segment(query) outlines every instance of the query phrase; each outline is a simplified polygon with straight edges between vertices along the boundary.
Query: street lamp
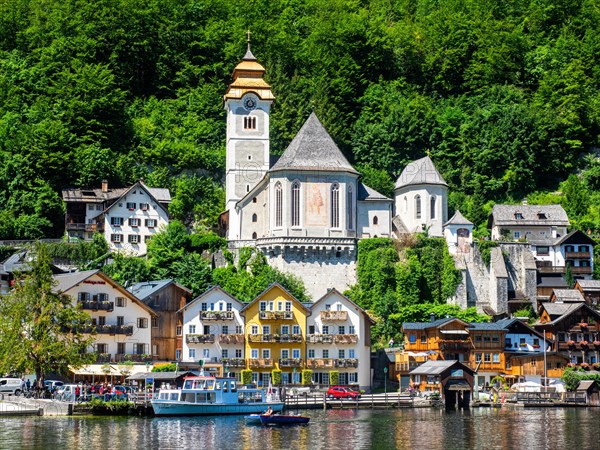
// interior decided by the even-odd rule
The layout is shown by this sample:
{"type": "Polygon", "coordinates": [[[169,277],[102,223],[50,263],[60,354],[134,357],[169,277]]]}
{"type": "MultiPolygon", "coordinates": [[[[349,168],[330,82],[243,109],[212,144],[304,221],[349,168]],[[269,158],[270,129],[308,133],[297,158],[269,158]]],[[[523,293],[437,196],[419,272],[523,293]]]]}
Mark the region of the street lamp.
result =
{"type": "Polygon", "coordinates": [[[387,378],[388,368],[387,366],[383,368],[384,374],[384,392],[387,396],[387,378]]]}

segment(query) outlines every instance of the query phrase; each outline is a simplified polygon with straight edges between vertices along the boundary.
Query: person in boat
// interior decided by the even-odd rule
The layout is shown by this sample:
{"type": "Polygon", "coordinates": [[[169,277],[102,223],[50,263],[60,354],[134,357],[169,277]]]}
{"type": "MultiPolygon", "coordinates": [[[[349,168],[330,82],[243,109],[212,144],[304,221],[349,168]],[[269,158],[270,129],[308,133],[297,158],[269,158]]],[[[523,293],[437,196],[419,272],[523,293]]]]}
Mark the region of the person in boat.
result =
{"type": "Polygon", "coordinates": [[[270,405],[266,411],[265,411],[264,415],[269,416],[273,415],[273,411],[270,405]]]}

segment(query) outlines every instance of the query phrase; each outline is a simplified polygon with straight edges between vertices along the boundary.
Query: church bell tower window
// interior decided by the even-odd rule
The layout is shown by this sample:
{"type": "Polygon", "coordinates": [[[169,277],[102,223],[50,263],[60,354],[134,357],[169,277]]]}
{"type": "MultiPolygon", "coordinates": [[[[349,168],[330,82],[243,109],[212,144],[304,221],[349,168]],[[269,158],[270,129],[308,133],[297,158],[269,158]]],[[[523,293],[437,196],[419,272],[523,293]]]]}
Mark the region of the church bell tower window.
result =
{"type": "Polygon", "coordinates": [[[330,224],[332,228],[339,228],[339,183],[334,183],[331,187],[331,217],[330,224]]]}
{"type": "Polygon", "coordinates": [[[256,117],[254,116],[248,116],[244,117],[244,129],[249,130],[255,130],[256,128],[256,117]]]}
{"type": "Polygon", "coordinates": [[[415,218],[417,219],[421,219],[421,199],[420,195],[416,195],[415,198],[415,218]]]}
{"type": "Polygon", "coordinates": [[[430,217],[431,219],[435,219],[436,213],[435,215],[436,200],[435,196],[431,196],[430,201],[430,217]]]}
{"type": "Polygon", "coordinates": [[[354,220],[353,199],[353,192],[352,185],[348,185],[347,201],[348,229],[353,230],[354,228],[354,220]]]}
{"type": "Polygon", "coordinates": [[[291,213],[291,226],[300,226],[300,183],[297,181],[292,184],[291,213]]]}

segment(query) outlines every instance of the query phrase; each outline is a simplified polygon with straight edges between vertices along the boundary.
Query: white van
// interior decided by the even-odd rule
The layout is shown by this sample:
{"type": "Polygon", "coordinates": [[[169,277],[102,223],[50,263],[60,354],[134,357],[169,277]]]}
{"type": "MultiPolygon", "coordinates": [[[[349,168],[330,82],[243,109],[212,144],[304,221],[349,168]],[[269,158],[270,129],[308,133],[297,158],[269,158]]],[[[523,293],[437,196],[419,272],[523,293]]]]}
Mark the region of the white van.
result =
{"type": "Polygon", "coordinates": [[[76,389],[78,385],[74,384],[65,384],[59,387],[58,387],[55,393],[55,399],[62,401],[71,402],[76,402],[76,389]]]}
{"type": "Polygon", "coordinates": [[[0,393],[7,393],[15,395],[20,395],[22,392],[22,380],[18,378],[0,378],[0,393]]]}

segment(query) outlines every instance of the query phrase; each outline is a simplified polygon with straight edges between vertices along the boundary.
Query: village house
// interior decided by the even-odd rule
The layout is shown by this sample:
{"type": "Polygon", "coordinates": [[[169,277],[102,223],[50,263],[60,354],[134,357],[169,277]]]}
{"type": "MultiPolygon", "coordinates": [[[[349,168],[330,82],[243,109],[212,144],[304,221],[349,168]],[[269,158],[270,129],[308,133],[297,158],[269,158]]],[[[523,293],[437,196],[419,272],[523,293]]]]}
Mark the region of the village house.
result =
{"type": "Polygon", "coordinates": [[[272,369],[281,369],[281,379],[283,384],[298,382],[300,374],[305,367],[306,355],[306,330],[307,316],[311,314],[311,310],[297,299],[278,283],[273,283],[264,291],[242,309],[241,313],[245,320],[245,330],[246,342],[245,353],[248,367],[252,372],[252,381],[266,387],[271,381],[272,369]]]}
{"type": "Polygon", "coordinates": [[[182,319],[182,353],[177,356],[177,360],[189,363],[198,362],[206,370],[217,373],[228,372],[239,378],[241,370],[246,369],[245,352],[244,319],[240,312],[245,305],[218,286],[212,286],[181,309],[182,319]]]}
{"type": "Polygon", "coordinates": [[[89,324],[84,327],[83,332],[95,332],[95,341],[92,347],[88,350],[95,353],[98,364],[107,363],[116,363],[128,361],[145,363],[153,360],[151,344],[152,340],[152,320],[158,316],[152,309],[140,301],[137,297],[99,270],[90,270],[79,272],[53,276],[57,284],[55,288],[56,292],[66,295],[73,299],[74,305],[80,306],[82,310],[90,314],[91,320],[89,324]]]}
{"type": "Polygon", "coordinates": [[[488,227],[491,231],[491,238],[494,240],[517,241],[530,242],[535,241],[541,243],[551,243],[567,234],[567,228],[570,224],[567,215],[561,205],[529,205],[525,204],[515,205],[495,204],[488,220],[488,227]]]}
{"type": "Polygon", "coordinates": [[[587,304],[597,309],[600,304],[600,280],[577,280],[574,288],[580,291],[583,295],[587,304]]]}
{"type": "Polygon", "coordinates": [[[191,290],[170,279],[136,283],[127,289],[157,314],[151,321],[152,335],[152,350],[155,360],[162,361],[172,361],[179,360],[182,347],[182,321],[181,316],[178,312],[191,300],[192,294],[191,290]]]}
{"type": "Polygon", "coordinates": [[[307,355],[306,368],[313,370],[313,379],[316,383],[325,385],[330,384],[355,385],[361,388],[370,387],[370,328],[374,323],[367,313],[350,300],[335,289],[331,289],[327,294],[311,305],[312,314],[307,318],[307,355]],[[336,374],[337,382],[332,382],[332,373],[336,374]]]}
{"type": "Polygon", "coordinates": [[[462,362],[455,360],[430,360],[410,372],[410,386],[422,392],[439,393],[444,402],[447,407],[469,407],[474,387],[474,371],[462,362]]]}
{"type": "Polygon", "coordinates": [[[147,187],[143,181],[139,181],[129,188],[109,188],[107,181],[103,181],[101,189],[66,189],[61,192],[66,205],[65,225],[67,238],[91,241],[95,232],[102,233],[107,241],[112,251],[120,251],[132,256],[138,256],[146,254],[148,241],[160,230],[169,224],[168,206],[172,200],[168,189],[147,187]]]}

